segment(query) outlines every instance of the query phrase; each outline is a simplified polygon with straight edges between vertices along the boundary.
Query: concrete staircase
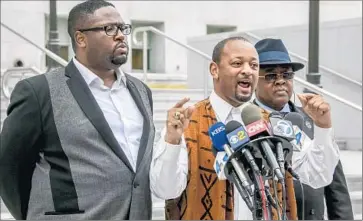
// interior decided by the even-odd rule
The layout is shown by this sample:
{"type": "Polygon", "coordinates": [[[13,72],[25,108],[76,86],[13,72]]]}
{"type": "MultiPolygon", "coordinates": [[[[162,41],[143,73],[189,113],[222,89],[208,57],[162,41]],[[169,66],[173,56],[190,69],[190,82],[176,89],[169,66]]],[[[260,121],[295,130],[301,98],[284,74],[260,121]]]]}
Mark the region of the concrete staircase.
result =
{"type": "Polygon", "coordinates": [[[358,220],[362,220],[362,164],[362,151],[341,151],[341,160],[346,177],[347,182],[353,209],[354,219],[358,220]]]}
{"type": "Polygon", "coordinates": [[[347,179],[348,188],[349,190],[353,208],[354,219],[361,220],[362,220],[362,175],[351,175],[346,177],[347,179]]]}

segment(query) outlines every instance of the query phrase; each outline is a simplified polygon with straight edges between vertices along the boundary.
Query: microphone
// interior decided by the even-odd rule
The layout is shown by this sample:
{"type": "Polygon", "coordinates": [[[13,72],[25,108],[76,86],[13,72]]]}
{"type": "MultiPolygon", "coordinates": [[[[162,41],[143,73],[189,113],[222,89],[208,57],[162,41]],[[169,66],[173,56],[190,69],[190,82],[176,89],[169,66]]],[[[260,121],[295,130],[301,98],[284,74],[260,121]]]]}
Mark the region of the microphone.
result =
{"type": "MultiPolygon", "coordinates": [[[[291,122],[293,126],[295,134],[295,141],[294,139],[291,143],[294,145],[301,151],[301,150],[302,149],[297,146],[301,145],[301,141],[304,139],[305,135],[302,130],[304,122],[304,119],[302,115],[298,113],[294,112],[290,112],[285,115],[284,119],[291,122]]],[[[298,174],[293,171],[292,167],[288,161],[286,161],[285,164],[285,169],[290,172],[290,173],[295,179],[299,180],[299,178],[298,174]]]]}
{"type": "Polygon", "coordinates": [[[301,129],[302,130],[304,123],[304,119],[302,115],[298,113],[294,112],[290,112],[288,113],[284,116],[284,120],[289,121],[295,126],[301,129]]]}
{"type": "Polygon", "coordinates": [[[228,124],[227,122],[226,129],[227,137],[230,145],[233,150],[237,151],[241,151],[241,152],[244,156],[246,160],[249,164],[251,169],[259,175],[261,174],[260,170],[256,163],[254,158],[250,151],[248,146],[244,144],[246,144],[250,142],[250,140],[245,129],[244,128],[241,123],[232,120],[228,124]]]}
{"type": "MultiPolygon", "coordinates": [[[[284,139],[290,142],[295,139],[295,135],[294,132],[293,127],[290,121],[288,121],[284,120],[280,114],[280,113],[276,112],[272,112],[269,116],[269,119],[273,135],[284,139]]],[[[285,168],[284,164],[285,160],[285,155],[292,152],[291,144],[289,143],[284,145],[285,149],[284,150],[283,145],[281,141],[277,141],[276,146],[276,151],[277,161],[280,167],[282,174],[285,175],[285,168]]],[[[290,160],[291,158],[291,153],[290,155],[290,160]]]]}
{"type": "Polygon", "coordinates": [[[300,178],[298,174],[293,171],[292,167],[289,162],[286,161],[284,167],[285,165],[285,169],[297,180],[300,180],[300,178]]]}
{"type": "MultiPolygon", "coordinates": [[[[227,136],[229,142],[232,149],[236,151],[240,151],[244,156],[250,167],[255,173],[255,179],[258,179],[261,175],[260,169],[256,163],[254,158],[250,151],[249,146],[247,145],[250,141],[249,137],[248,137],[247,133],[242,124],[237,121],[232,120],[226,124],[226,128],[227,136]]],[[[266,185],[265,190],[266,196],[268,200],[273,207],[277,209],[278,207],[276,202],[273,198],[270,192],[268,187],[266,185]]]]}
{"type": "MultiPolygon", "coordinates": [[[[225,151],[228,158],[222,157],[224,158],[217,163],[216,164],[220,166],[215,166],[215,169],[221,168],[220,164],[222,163],[223,169],[225,164],[228,159],[233,153],[233,151],[228,144],[228,143],[225,131],[225,127],[223,123],[218,122],[210,127],[208,132],[213,144],[214,148],[218,151],[225,151]]],[[[252,212],[253,209],[253,205],[249,197],[253,193],[250,184],[249,184],[245,175],[239,164],[235,158],[230,159],[233,169],[231,172],[232,177],[235,182],[234,183],[242,197],[252,212]]],[[[216,172],[221,174],[221,171],[216,172]]]]}
{"type": "Polygon", "coordinates": [[[275,114],[278,112],[272,112],[269,116],[269,120],[270,122],[273,135],[279,137],[283,138],[289,141],[289,142],[295,139],[295,137],[292,122],[291,122],[288,120],[283,118],[280,114],[275,114]]]}
{"type": "Polygon", "coordinates": [[[270,136],[269,128],[265,121],[263,120],[260,108],[253,104],[249,104],[243,108],[241,116],[244,123],[246,125],[247,133],[251,140],[257,139],[260,149],[262,149],[263,155],[270,167],[275,173],[280,183],[284,184],[284,177],[278,164],[270,145],[266,140],[262,139],[258,139],[266,136],[270,136]]]}
{"type": "Polygon", "coordinates": [[[265,187],[266,196],[271,205],[276,209],[278,209],[278,205],[272,196],[269,190],[269,186],[267,184],[265,187]]]}
{"type": "Polygon", "coordinates": [[[225,167],[229,157],[228,156],[224,151],[220,151],[222,152],[216,152],[215,155],[215,162],[213,166],[219,180],[226,180],[227,178],[224,173],[225,167]]]}

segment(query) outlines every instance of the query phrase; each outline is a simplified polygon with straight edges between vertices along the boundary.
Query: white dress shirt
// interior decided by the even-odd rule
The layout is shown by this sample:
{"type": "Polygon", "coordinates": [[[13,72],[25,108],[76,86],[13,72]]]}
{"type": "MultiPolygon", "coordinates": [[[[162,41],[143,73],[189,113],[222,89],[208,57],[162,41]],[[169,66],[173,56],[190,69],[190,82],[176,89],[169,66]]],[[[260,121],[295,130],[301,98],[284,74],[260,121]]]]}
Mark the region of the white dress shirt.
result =
{"type": "MultiPolygon", "coordinates": [[[[335,168],[339,159],[339,149],[333,139],[332,129],[324,129],[315,126],[315,139],[309,142],[304,143],[303,151],[299,152],[294,152],[292,160],[292,166],[295,172],[300,176],[301,182],[316,188],[323,187],[330,184],[332,180],[335,168]]],[[[151,187],[155,195],[163,199],[170,199],[179,197],[186,187],[188,170],[188,156],[184,136],[180,145],[173,145],[166,143],[164,138],[166,130],[164,128],[161,134],[161,137],[154,149],[154,154],[151,167],[150,180],[159,181],[158,185],[153,185],[153,181],[151,187]]],[[[213,91],[210,97],[211,104],[216,114],[217,119],[225,124],[232,120],[242,123],[241,116],[241,107],[235,108],[221,98],[213,91]]],[[[235,191],[234,200],[235,204],[234,211],[234,216],[236,220],[252,220],[252,214],[243,200],[237,191],[235,191]]]]}
{"type": "Polygon", "coordinates": [[[143,117],[126,86],[126,78],[124,74],[121,70],[116,71],[117,79],[113,84],[111,88],[105,86],[103,80],[74,58],[73,57],[73,62],[81,74],[88,86],[103,113],[107,122],[111,129],[116,139],[129,161],[135,172],[139,147],[143,129],[143,117]]]}

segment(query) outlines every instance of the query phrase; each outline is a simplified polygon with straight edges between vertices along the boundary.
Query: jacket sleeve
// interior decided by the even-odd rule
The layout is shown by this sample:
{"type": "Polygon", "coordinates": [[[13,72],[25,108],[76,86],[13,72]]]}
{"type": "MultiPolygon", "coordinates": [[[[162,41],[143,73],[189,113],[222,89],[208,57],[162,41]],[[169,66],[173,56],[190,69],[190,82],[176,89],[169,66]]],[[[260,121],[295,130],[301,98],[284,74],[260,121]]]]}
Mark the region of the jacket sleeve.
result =
{"type": "Polygon", "coordinates": [[[157,144],[154,148],[150,171],[150,184],[152,193],[159,198],[165,200],[177,198],[180,196],[185,189],[187,184],[188,168],[188,154],[186,144],[183,136],[180,145],[176,145],[168,144],[165,140],[166,129],[165,127],[161,133],[161,137],[157,144]]]}
{"type": "Polygon", "coordinates": [[[42,132],[41,123],[41,116],[38,99],[32,86],[26,79],[18,82],[13,91],[10,99],[10,103],[7,110],[7,117],[4,122],[0,138],[1,145],[0,148],[0,195],[12,215],[16,219],[26,219],[27,210],[31,185],[31,181],[39,151],[39,139],[42,132]]]}
{"type": "Polygon", "coordinates": [[[336,166],[334,174],[332,183],[324,188],[327,209],[328,219],[331,220],[352,220],[354,219],[350,197],[342,165],[340,161],[339,161],[337,166],[336,166]]]}

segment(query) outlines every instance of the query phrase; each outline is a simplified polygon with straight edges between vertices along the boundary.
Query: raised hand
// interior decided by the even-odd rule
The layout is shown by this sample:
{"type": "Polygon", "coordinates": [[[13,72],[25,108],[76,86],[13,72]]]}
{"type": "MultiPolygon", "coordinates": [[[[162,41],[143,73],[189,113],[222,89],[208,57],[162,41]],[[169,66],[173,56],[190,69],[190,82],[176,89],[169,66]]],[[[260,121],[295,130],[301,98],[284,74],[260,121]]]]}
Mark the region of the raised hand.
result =
{"type": "Polygon", "coordinates": [[[330,104],[325,101],[321,95],[319,95],[308,93],[304,93],[306,94],[301,94],[297,95],[302,105],[302,107],[306,114],[308,114],[313,120],[316,126],[323,128],[331,128],[332,124],[331,119],[330,104]]]}
{"type": "Polygon", "coordinates": [[[186,103],[191,99],[187,98],[183,98],[183,99],[176,103],[172,108],[168,110],[167,117],[166,125],[167,129],[165,137],[165,141],[168,143],[173,144],[179,144],[184,131],[188,126],[189,124],[190,119],[194,110],[194,106],[191,106],[187,108],[186,108],[182,106],[186,103]]]}

